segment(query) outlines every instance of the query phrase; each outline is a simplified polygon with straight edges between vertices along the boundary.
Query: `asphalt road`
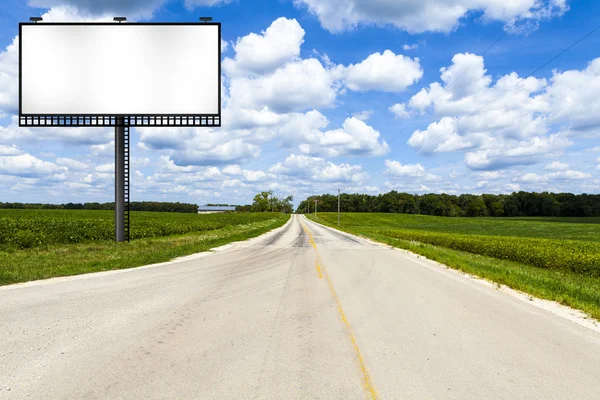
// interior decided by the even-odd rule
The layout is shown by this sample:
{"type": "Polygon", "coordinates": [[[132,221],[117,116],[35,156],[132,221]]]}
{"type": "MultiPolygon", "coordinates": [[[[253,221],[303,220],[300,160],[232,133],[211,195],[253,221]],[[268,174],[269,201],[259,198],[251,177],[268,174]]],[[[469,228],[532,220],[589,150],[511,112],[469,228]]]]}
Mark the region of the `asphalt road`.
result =
{"type": "Polygon", "coordinates": [[[296,215],[283,229],[206,256],[179,261],[168,265],[58,279],[0,288],[0,398],[17,399],[410,399],[600,399],[600,333],[539,308],[523,300],[419,258],[317,225],[296,215]]]}

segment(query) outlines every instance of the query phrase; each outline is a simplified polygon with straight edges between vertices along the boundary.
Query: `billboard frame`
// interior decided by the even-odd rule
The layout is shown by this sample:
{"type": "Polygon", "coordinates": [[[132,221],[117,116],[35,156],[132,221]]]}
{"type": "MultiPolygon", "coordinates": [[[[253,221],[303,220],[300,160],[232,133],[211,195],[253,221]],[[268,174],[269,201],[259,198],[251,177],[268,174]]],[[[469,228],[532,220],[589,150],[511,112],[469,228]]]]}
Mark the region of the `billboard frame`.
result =
{"type": "MultiPolygon", "coordinates": [[[[120,126],[119,121],[123,121],[128,126],[157,127],[221,127],[222,101],[221,37],[221,22],[138,22],[121,24],[113,22],[50,22],[46,23],[26,22],[20,22],[19,28],[19,127],[111,127],[120,126]],[[218,27],[218,114],[212,114],[22,114],[22,49],[23,45],[22,34],[22,27],[34,25],[75,26],[114,26],[118,25],[127,26],[158,26],[165,25],[176,26],[197,25],[201,26],[212,25],[218,27]]],[[[118,88],[114,91],[127,90],[127,88],[118,88]]]]}
{"type": "MultiPolygon", "coordinates": [[[[119,242],[130,241],[130,127],[221,127],[222,103],[222,81],[221,58],[222,54],[221,37],[221,22],[209,22],[201,19],[202,22],[186,22],[128,23],[122,25],[212,25],[218,27],[218,84],[218,114],[82,114],[22,114],[22,51],[23,45],[22,34],[23,26],[38,25],[37,22],[24,22],[19,24],[19,127],[56,127],[60,128],[79,127],[114,127],[115,133],[115,240],[119,242]]],[[[70,22],[42,23],[49,25],[75,25],[82,26],[95,25],[120,25],[124,19],[114,19],[119,23],[111,22],[70,22]]],[[[115,88],[115,92],[128,89],[120,87],[115,88]]]]}

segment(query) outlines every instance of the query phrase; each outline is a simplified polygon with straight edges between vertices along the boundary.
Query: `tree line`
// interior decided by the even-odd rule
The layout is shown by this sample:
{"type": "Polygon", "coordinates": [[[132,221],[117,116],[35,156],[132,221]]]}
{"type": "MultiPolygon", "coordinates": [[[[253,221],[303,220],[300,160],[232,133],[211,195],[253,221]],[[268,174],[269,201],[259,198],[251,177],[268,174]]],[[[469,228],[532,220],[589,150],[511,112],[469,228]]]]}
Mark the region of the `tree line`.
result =
{"type": "Polygon", "coordinates": [[[251,205],[236,206],[236,211],[241,212],[278,212],[291,214],[293,210],[292,200],[293,202],[293,196],[281,197],[274,196],[273,191],[263,191],[255,196],[251,205]]]}
{"type": "MultiPolygon", "coordinates": [[[[506,195],[484,194],[480,195],[464,194],[460,195],[440,194],[427,194],[419,195],[393,191],[380,195],[357,194],[340,194],[340,207],[342,212],[373,212],[418,214],[455,217],[480,217],[484,216],[499,217],[546,216],[590,217],[600,216],[600,195],[588,194],[556,193],[543,192],[541,193],[521,191],[506,195]]],[[[314,200],[318,200],[317,211],[330,212],[337,212],[338,202],[338,195],[325,194],[317,196],[312,196],[299,203],[296,212],[301,213],[314,212],[314,200]]]]}
{"type": "MultiPolygon", "coordinates": [[[[55,204],[31,203],[0,203],[0,209],[55,209],[78,210],[115,210],[115,202],[101,203],[95,202],[77,203],[55,204]]],[[[159,202],[130,202],[130,211],[137,211],[164,212],[194,213],[198,213],[198,205],[185,203],[159,202]]]]}

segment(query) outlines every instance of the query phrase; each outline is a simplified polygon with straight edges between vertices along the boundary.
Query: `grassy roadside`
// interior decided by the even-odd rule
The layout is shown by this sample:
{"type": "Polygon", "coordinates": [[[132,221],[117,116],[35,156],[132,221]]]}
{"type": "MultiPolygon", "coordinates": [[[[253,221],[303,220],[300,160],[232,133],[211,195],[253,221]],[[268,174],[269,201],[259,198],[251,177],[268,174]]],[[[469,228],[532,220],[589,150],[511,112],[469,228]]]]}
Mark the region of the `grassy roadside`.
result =
{"type": "Polygon", "coordinates": [[[366,237],[395,247],[405,249],[443,264],[450,268],[456,269],[529,294],[539,298],[555,301],[561,304],[583,311],[593,318],[600,320],[600,278],[587,276],[564,270],[544,269],[523,263],[505,260],[437,246],[420,242],[392,237],[374,232],[369,226],[351,225],[345,225],[337,226],[337,216],[330,218],[326,214],[322,217],[307,216],[313,221],[360,236],[366,237]]]}
{"type": "Polygon", "coordinates": [[[168,261],[174,258],[208,250],[229,243],[249,239],[281,226],[288,221],[290,215],[274,214],[272,218],[260,221],[197,233],[135,240],[129,243],[117,243],[106,241],[76,244],[65,244],[29,249],[0,252],[0,286],[14,283],[94,272],[129,268],[168,261]]]}

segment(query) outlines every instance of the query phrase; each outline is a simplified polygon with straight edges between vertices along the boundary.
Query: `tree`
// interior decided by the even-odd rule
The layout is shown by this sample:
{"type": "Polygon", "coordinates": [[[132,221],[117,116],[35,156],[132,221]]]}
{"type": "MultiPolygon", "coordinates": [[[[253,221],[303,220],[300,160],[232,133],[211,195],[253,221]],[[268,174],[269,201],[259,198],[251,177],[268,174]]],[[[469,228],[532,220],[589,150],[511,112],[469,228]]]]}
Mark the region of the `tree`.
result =
{"type": "Polygon", "coordinates": [[[255,196],[251,207],[253,212],[263,212],[272,210],[270,198],[272,197],[273,191],[263,191],[255,196]]]}
{"type": "Polygon", "coordinates": [[[474,217],[480,217],[487,216],[488,214],[487,208],[483,199],[481,196],[474,196],[470,201],[468,205],[467,212],[467,216],[474,217]]]}

